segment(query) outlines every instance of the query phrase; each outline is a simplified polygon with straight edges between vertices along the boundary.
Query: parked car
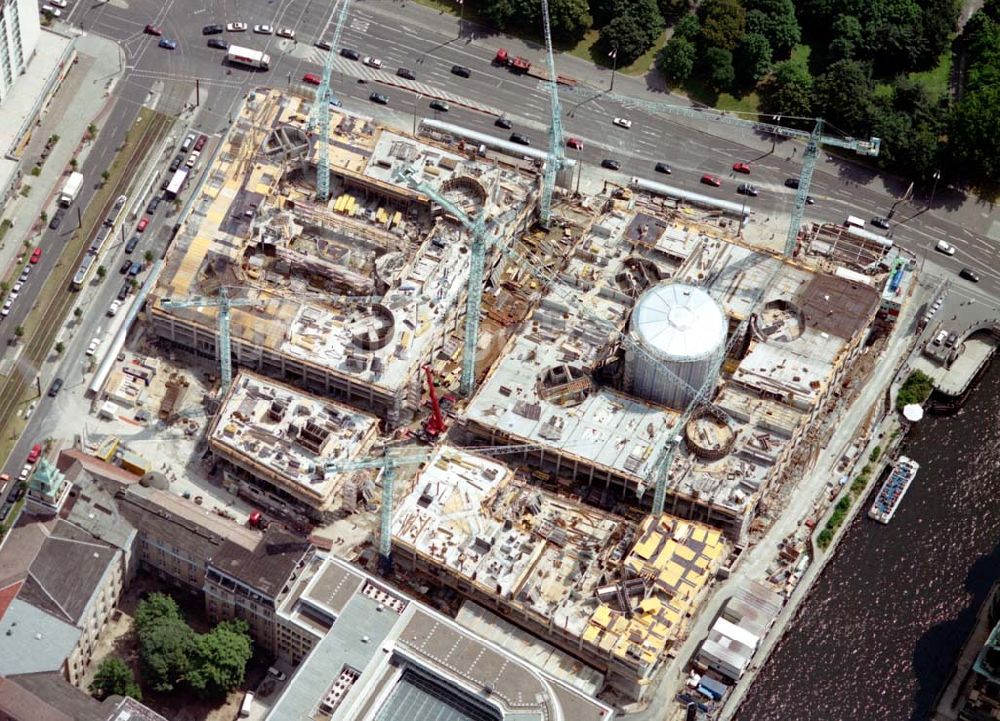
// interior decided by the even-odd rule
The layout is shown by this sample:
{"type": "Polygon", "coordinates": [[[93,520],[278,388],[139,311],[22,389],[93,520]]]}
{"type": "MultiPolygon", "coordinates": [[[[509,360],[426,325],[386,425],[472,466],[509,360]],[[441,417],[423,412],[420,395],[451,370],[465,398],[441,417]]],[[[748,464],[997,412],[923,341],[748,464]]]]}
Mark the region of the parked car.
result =
{"type": "Polygon", "coordinates": [[[138,235],[133,235],[127,242],[124,247],[124,253],[129,254],[133,252],[138,244],[140,239],[138,235]]]}
{"type": "Polygon", "coordinates": [[[194,145],[194,151],[202,151],[208,139],[206,135],[202,134],[198,136],[198,137],[194,145]]]}
{"type": "Polygon", "coordinates": [[[59,18],[62,14],[61,10],[53,6],[48,4],[41,5],[40,11],[44,14],[54,18],[59,18]]]}
{"type": "Polygon", "coordinates": [[[759,196],[759,189],[755,186],[751,184],[747,183],[743,183],[738,186],[737,191],[740,194],[755,197],[759,196]]]}
{"type": "Polygon", "coordinates": [[[86,356],[92,356],[95,354],[101,343],[101,337],[94,337],[89,344],[85,352],[86,356]]]}
{"type": "Polygon", "coordinates": [[[339,51],[341,56],[351,60],[360,60],[361,56],[359,52],[355,50],[348,48],[343,48],[339,51]]]}
{"type": "Polygon", "coordinates": [[[875,217],[870,220],[872,225],[879,228],[884,230],[888,230],[890,226],[889,220],[884,217],[875,217]]]}
{"type": "Polygon", "coordinates": [[[207,46],[211,48],[223,50],[229,50],[230,45],[227,41],[220,39],[216,38],[212,38],[207,41],[207,46]]]}
{"type": "Polygon", "coordinates": [[[577,150],[583,150],[583,143],[581,139],[575,138],[569,138],[566,142],[567,147],[577,150]]]}
{"type": "Polygon", "coordinates": [[[290,28],[280,28],[276,31],[276,35],[283,38],[295,40],[295,31],[290,28]]]}
{"type": "Polygon", "coordinates": [[[162,31],[159,27],[149,24],[147,24],[144,29],[144,33],[154,36],[162,36],[162,31]]]}
{"type": "Polygon", "coordinates": [[[737,162],[732,165],[732,170],[735,172],[745,174],[750,174],[751,170],[749,164],[742,162],[737,162]]]}
{"type": "Polygon", "coordinates": [[[59,392],[64,384],[64,380],[58,377],[53,380],[48,391],[48,395],[51,397],[55,397],[59,392]]]}
{"type": "Polygon", "coordinates": [[[964,268],[959,272],[959,276],[964,279],[968,280],[977,284],[980,280],[980,276],[972,270],[968,268],[964,268]]]}
{"type": "Polygon", "coordinates": [[[956,250],[955,246],[954,246],[943,240],[939,240],[935,246],[935,250],[950,256],[955,254],[956,250]]]}
{"type": "Polygon", "coordinates": [[[603,159],[601,163],[602,167],[615,171],[620,170],[621,166],[620,161],[613,159],[603,159]]]}
{"type": "Polygon", "coordinates": [[[125,300],[128,296],[131,291],[131,286],[130,282],[126,281],[120,289],[116,297],[120,300],[125,300]]]}
{"type": "Polygon", "coordinates": [[[389,101],[389,97],[387,95],[377,92],[373,92],[370,96],[370,100],[375,103],[383,105],[387,105],[389,101]]]}
{"type": "Polygon", "coordinates": [[[511,134],[509,140],[514,143],[524,145],[529,147],[531,143],[530,138],[520,133],[515,132],[511,134]]]}
{"type": "Polygon", "coordinates": [[[146,229],[150,221],[148,217],[142,217],[136,227],[136,232],[141,233],[146,229]]]}
{"type": "Polygon", "coordinates": [[[177,45],[175,41],[165,38],[161,38],[158,44],[159,47],[165,49],[172,50],[176,49],[177,45]]]}
{"type": "Polygon", "coordinates": [[[377,57],[369,56],[365,56],[362,61],[364,65],[377,69],[381,69],[383,65],[383,61],[377,57]]]}
{"type": "Polygon", "coordinates": [[[429,107],[434,110],[442,112],[448,112],[450,108],[447,102],[440,100],[435,99],[430,102],[429,107]]]}
{"type": "Polygon", "coordinates": [[[323,50],[330,51],[332,47],[331,43],[324,39],[320,39],[315,42],[316,47],[323,50]]]}
{"type": "Polygon", "coordinates": [[[26,463],[33,464],[37,462],[40,457],[42,453],[42,448],[41,444],[37,443],[32,446],[27,456],[26,463]]]}
{"type": "Polygon", "coordinates": [[[721,180],[716,176],[709,174],[704,174],[700,180],[701,183],[715,187],[721,187],[721,180]]]}
{"type": "Polygon", "coordinates": [[[243,22],[231,22],[226,25],[226,30],[230,32],[245,32],[247,29],[247,24],[243,22]]]}
{"type": "Polygon", "coordinates": [[[131,277],[135,277],[139,275],[143,268],[142,264],[138,261],[133,261],[128,271],[128,275],[131,277]]]}
{"type": "Polygon", "coordinates": [[[471,70],[467,67],[460,65],[453,65],[451,69],[451,73],[460,77],[467,78],[471,77],[471,70]]]}
{"type": "Polygon", "coordinates": [[[185,164],[189,168],[193,168],[197,163],[200,156],[200,152],[195,149],[189,156],[185,164]]]}
{"type": "Polygon", "coordinates": [[[267,671],[269,675],[274,677],[278,681],[284,681],[286,678],[286,674],[274,667],[269,667],[267,671]]]}
{"type": "Polygon", "coordinates": [[[253,33],[260,34],[269,35],[273,34],[274,30],[272,26],[267,24],[258,24],[253,27],[253,33]]]}
{"type": "Polygon", "coordinates": [[[31,270],[31,266],[25,266],[21,273],[19,277],[19,281],[23,283],[27,280],[30,274],[31,270]]]}
{"type": "Polygon", "coordinates": [[[42,247],[36,247],[32,253],[29,260],[30,264],[36,264],[39,262],[42,255],[42,247]]]}
{"type": "Polygon", "coordinates": [[[54,213],[51,219],[50,219],[48,227],[52,230],[57,230],[60,226],[62,221],[65,216],[66,210],[63,208],[58,208],[54,213]]]}
{"type": "Polygon", "coordinates": [[[225,27],[221,24],[210,24],[203,27],[202,30],[202,35],[210,35],[219,34],[224,32],[225,27]]]}
{"type": "Polygon", "coordinates": [[[655,171],[666,174],[672,174],[672,169],[670,165],[664,162],[658,162],[655,167],[655,171]]]}
{"type": "Polygon", "coordinates": [[[321,77],[313,73],[305,73],[302,79],[305,83],[318,86],[322,81],[321,77]]]}
{"type": "Polygon", "coordinates": [[[407,79],[412,80],[416,79],[415,73],[410,69],[404,67],[400,67],[397,71],[397,76],[407,79]]]}
{"type": "Polygon", "coordinates": [[[124,276],[130,269],[133,262],[129,259],[125,259],[119,269],[119,273],[124,276]]]}
{"type": "Polygon", "coordinates": [[[111,317],[115,316],[117,312],[120,308],[122,304],[122,300],[114,299],[109,306],[107,312],[107,316],[111,317]]]}
{"type": "MultiPolygon", "coordinates": [[[[177,155],[171,162],[169,168],[170,172],[174,172],[179,169],[180,165],[184,162],[184,155],[177,155]]],[[[169,184],[169,178],[168,181],[169,184]]]]}

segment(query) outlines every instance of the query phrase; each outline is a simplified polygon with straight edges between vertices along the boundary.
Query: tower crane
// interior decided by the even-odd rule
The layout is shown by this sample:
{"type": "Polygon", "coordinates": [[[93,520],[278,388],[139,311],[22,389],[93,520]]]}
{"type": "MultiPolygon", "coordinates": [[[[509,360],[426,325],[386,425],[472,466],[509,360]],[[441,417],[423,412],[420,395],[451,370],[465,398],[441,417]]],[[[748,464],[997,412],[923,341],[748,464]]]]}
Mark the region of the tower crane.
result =
{"type": "Polygon", "coordinates": [[[653,114],[668,113],[705,122],[709,120],[732,126],[766,132],[777,136],[806,140],[806,146],[791,218],[786,237],[785,254],[791,256],[795,248],[804,213],[805,206],[821,145],[849,149],[860,155],[875,157],[880,153],[881,138],[873,137],[868,140],[845,138],[823,134],[824,120],[816,119],[811,132],[748,119],[732,114],[709,109],[701,109],[612,94],[601,94],[602,99],[616,101],[624,106],[643,110],[653,114]]]}
{"type": "MultiPolygon", "coordinates": [[[[325,477],[336,474],[368,469],[382,469],[382,486],[380,514],[379,545],[380,567],[385,574],[392,570],[391,543],[394,484],[397,469],[404,466],[420,465],[431,459],[438,452],[437,448],[422,450],[409,446],[384,446],[382,456],[354,461],[343,462],[329,461],[322,466],[325,477]]],[[[531,444],[484,447],[453,447],[457,451],[463,451],[492,456],[527,452],[540,447],[531,444]]]]}
{"type": "Polygon", "coordinates": [[[314,105],[310,114],[309,126],[312,130],[318,122],[320,136],[316,183],[317,199],[324,202],[329,199],[330,191],[329,139],[330,133],[330,101],[333,97],[330,91],[330,86],[333,64],[346,18],[350,0],[340,0],[340,7],[335,26],[330,49],[324,63],[320,84],[316,91],[314,105]]]}
{"type": "Polygon", "coordinates": [[[546,228],[550,222],[552,199],[557,174],[563,169],[565,158],[564,138],[562,124],[562,112],[558,95],[558,88],[552,44],[548,0],[542,0],[541,4],[550,90],[550,110],[551,116],[549,132],[550,147],[548,157],[543,173],[542,191],[539,206],[540,224],[546,228]]]}
{"type": "Polygon", "coordinates": [[[401,168],[396,175],[397,179],[407,183],[413,188],[429,197],[457,220],[466,228],[470,235],[470,263],[466,310],[462,364],[460,382],[460,393],[466,397],[471,397],[475,383],[475,366],[483,287],[484,266],[489,232],[485,218],[485,206],[474,219],[428,184],[417,179],[412,168],[401,168]]]}
{"type": "Polygon", "coordinates": [[[231,387],[233,374],[232,369],[231,339],[230,330],[230,313],[232,307],[249,306],[257,305],[260,301],[255,299],[230,298],[226,285],[218,288],[218,297],[214,299],[198,296],[186,299],[176,300],[167,297],[161,301],[161,306],[170,309],[176,309],[190,307],[213,307],[218,308],[218,324],[217,328],[218,342],[216,346],[221,368],[221,382],[219,398],[224,398],[231,387]]]}
{"type": "MultiPolygon", "coordinates": [[[[220,399],[224,398],[232,385],[233,373],[230,322],[232,308],[260,305],[261,299],[235,298],[230,295],[228,286],[219,286],[217,299],[200,296],[175,300],[171,298],[161,299],[161,307],[169,309],[175,309],[193,307],[213,307],[218,308],[217,330],[218,340],[216,347],[220,365],[220,399]]],[[[296,300],[312,298],[333,302],[356,303],[369,305],[381,302],[382,298],[375,296],[351,296],[317,294],[299,294],[295,296],[296,300]]]]}

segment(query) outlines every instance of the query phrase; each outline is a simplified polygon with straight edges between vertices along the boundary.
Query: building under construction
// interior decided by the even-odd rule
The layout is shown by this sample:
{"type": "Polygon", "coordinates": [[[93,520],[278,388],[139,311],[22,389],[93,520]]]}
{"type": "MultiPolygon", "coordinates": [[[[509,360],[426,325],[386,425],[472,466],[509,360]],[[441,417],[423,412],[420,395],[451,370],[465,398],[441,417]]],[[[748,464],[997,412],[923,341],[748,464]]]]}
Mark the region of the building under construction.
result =
{"type": "Polygon", "coordinates": [[[208,445],[217,459],[223,462],[224,477],[231,488],[271,514],[293,521],[329,521],[339,509],[354,511],[359,498],[371,497],[371,490],[352,485],[353,479],[327,469],[332,464],[345,462],[367,454],[377,439],[378,419],[349,407],[315,396],[248,371],[240,371],[207,432],[208,445]]]}
{"type": "Polygon", "coordinates": [[[607,686],[627,697],[641,700],[651,689],[651,678],[677,642],[686,636],[686,626],[728,552],[719,529],[665,515],[636,524],[599,510],[540,490],[516,478],[511,468],[497,461],[443,445],[418,476],[412,491],[402,500],[393,521],[394,558],[399,565],[413,569],[500,613],[505,619],[535,633],[604,674],[607,686]]]}
{"type": "Polygon", "coordinates": [[[219,149],[165,259],[165,269],[147,307],[154,331],[163,339],[206,358],[217,358],[220,288],[229,296],[232,357],[237,364],[367,407],[393,426],[418,405],[421,389],[419,368],[437,353],[456,355],[459,349],[447,343],[461,320],[468,275],[468,239],[461,227],[431,208],[426,198],[394,178],[400,169],[416,169],[416,179],[431,183],[459,206],[486,210],[501,238],[524,230],[531,210],[536,178],[478,157],[475,153],[462,154],[385,129],[364,118],[334,112],[329,146],[318,142],[308,127],[308,100],[272,89],[252,92],[219,149]],[[331,198],[327,204],[315,201],[316,160],[324,148],[330,154],[331,198]],[[164,307],[164,299],[184,303],[185,307],[164,307]]]}

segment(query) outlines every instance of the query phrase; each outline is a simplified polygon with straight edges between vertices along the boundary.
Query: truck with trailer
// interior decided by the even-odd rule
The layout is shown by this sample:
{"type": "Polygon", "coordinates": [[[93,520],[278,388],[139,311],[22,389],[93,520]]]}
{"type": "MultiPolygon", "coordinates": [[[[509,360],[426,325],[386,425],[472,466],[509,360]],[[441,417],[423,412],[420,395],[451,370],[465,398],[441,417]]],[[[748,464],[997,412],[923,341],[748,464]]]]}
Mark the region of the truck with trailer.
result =
{"type": "Polygon", "coordinates": [[[60,193],[58,203],[64,207],[69,207],[74,201],[83,185],[84,177],[80,172],[72,172],[65,182],[60,193]]]}
{"type": "MultiPolygon", "coordinates": [[[[549,73],[542,66],[533,66],[530,60],[521,56],[511,56],[505,48],[499,48],[493,60],[494,64],[509,68],[512,71],[542,80],[549,80],[549,73]]],[[[578,84],[577,80],[563,75],[557,75],[556,82],[565,86],[572,87],[578,84]]]]}

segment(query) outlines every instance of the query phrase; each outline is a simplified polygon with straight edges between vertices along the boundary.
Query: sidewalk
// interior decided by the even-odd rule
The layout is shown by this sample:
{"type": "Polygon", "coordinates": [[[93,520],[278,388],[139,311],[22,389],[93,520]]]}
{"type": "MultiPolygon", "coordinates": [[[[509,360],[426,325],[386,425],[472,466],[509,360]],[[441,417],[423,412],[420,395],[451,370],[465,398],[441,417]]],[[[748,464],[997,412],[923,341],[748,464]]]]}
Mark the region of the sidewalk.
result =
{"type": "MultiPolygon", "coordinates": [[[[0,278],[7,277],[16,258],[23,249],[23,240],[34,241],[39,235],[34,229],[43,209],[51,214],[53,197],[69,170],[70,159],[78,155],[83,145],[82,138],[87,128],[109,105],[108,89],[112,80],[120,72],[119,49],[115,42],[95,36],[77,37],[78,62],[68,75],[55,95],[23,155],[23,185],[31,185],[31,190],[27,197],[17,194],[3,210],[2,216],[13,223],[0,243],[0,278]],[[38,176],[31,176],[30,171],[53,133],[61,137],[53,147],[38,176]]],[[[76,220],[67,216],[65,224],[76,220]]]]}

